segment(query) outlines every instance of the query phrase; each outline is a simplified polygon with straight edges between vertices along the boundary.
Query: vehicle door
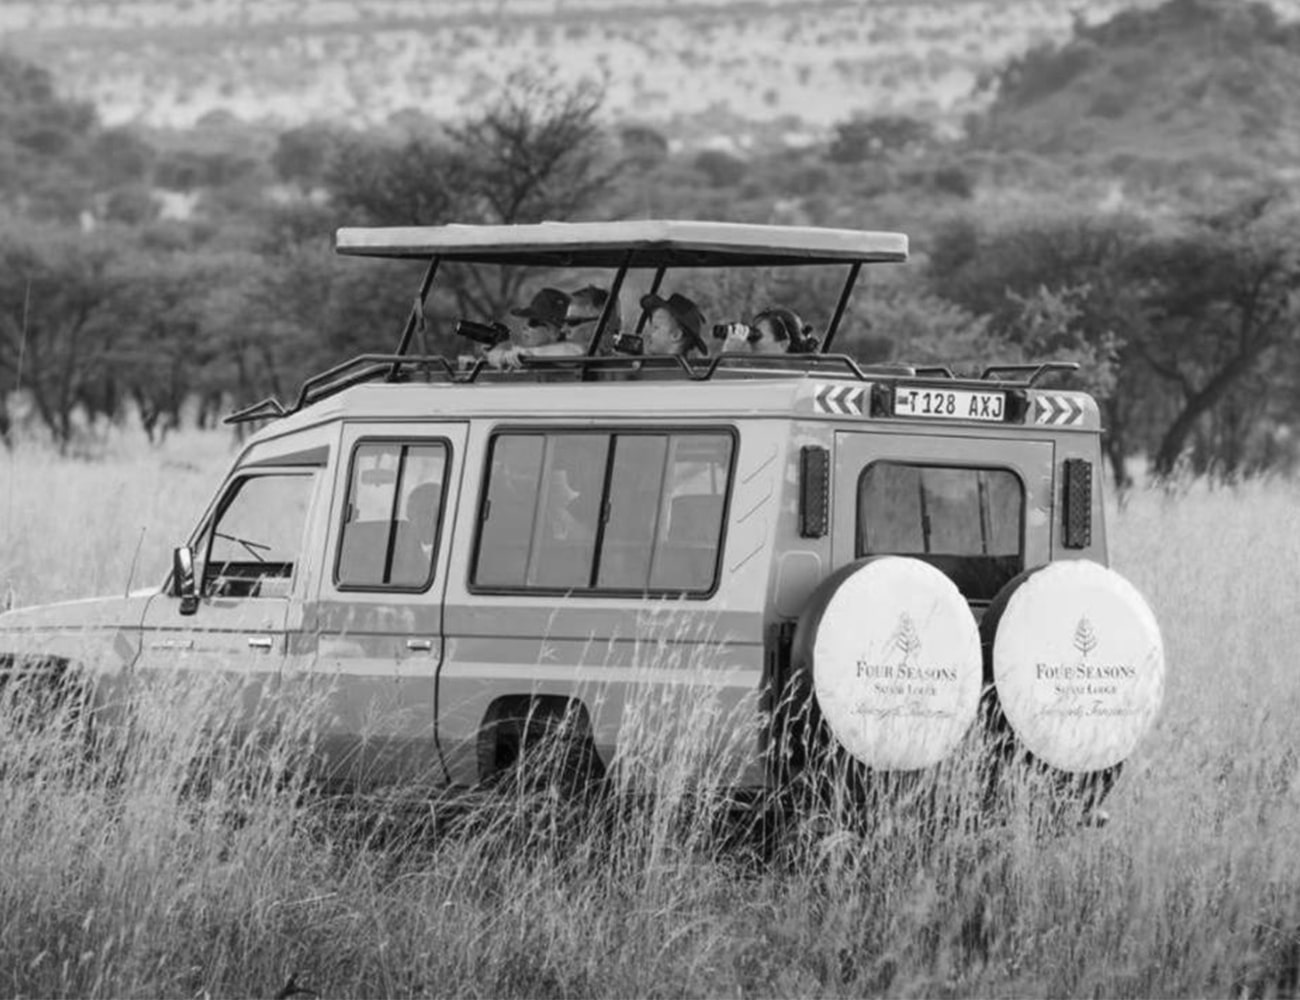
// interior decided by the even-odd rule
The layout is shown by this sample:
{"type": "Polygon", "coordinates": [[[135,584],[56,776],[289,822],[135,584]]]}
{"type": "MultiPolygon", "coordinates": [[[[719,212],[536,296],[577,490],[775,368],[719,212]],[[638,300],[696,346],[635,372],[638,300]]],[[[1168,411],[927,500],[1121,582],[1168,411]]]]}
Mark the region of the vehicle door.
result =
{"type": "Polygon", "coordinates": [[[319,745],[330,782],[355,788],[397,783],[412,792],[444,783],[445,773],[438,756],[434,727],[437,670],[443,654],[443,601],[454,512],[459,495],[467,428],[464,422],[386,424],[361,422],[344,425],[336,497],[312,630],[318,642],[310,686],[320,711],[319,745]]]}
{"type": "Polygon", "coordinates": [[[135,672],[156,680],[163,676],[185,678],[190,696],[214,711],[231,710],[235,715],[224,721],[243,730],[258,725],[257,710],[269,706],[264,696],[275,690],[286,653],[288,634],[301,630],[307,572],[303,569],[307,531],[324,482],[324,468],[308,466],[284,467],[268,466],[242,469],[230,478],[193,541],[199,596],[197,609],[185,614],[181,598],[165,591],[153,597],[144,612],[141,650],[135,672]],[[191,683],[198,676],[222,689],[219,695],[191,683]]]}
{"type": "MultiPolygon", "coordinates": [[[[453,783],[470,785],[504,765],[517,747],[492,747],[501,736],[491,726],[540,706],[551,713],[577,702],[585,710],[597,753],[609,761],[624,725],[652,703],[662,710],[679,691],[695,691],[689,707],[712,706],[725,715],[754,693],[762,657],[762,576],[745,567],[748,555],[725,561],[727,514],[740,436],[728,425],[542,426],[535,424],[477,428],[473,453],[483,455],[484,474],[478,492],[467,482],[446,602],[448,649],[438,677],[438,741],[453,783]]],[[[772,488],[755,475],[739,501],[756,511],[772,488]]]]}
{"type": "Polygon", "coordinates": [[[1052,497],[1054,446],[1052,440],[986,436],[954,429],[945,433],[909,428],[890,433],[838,432],[836,438],[832,552],[834,565],[840,566],[860,557],[883,554],[905,555],[926,561],[945,572],[979,612],[1005,584],[1024,569],[1047,562],[1051,555],[1052,497]]]}

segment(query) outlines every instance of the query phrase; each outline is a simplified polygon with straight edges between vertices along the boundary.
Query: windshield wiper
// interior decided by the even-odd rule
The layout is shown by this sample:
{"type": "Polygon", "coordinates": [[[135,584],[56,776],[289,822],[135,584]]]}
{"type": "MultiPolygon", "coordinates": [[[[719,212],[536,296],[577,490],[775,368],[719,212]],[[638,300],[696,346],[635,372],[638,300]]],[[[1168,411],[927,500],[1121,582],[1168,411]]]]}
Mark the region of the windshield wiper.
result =
{"type": "Polygon", "coordinates": [[[267,552],[271,551],[271,546],[251,541],[232,535],[216,531],[213,532],[215,537],[234,542],[242,546],[256,559],[260,562],[266,562],[266,560],[256,551],[260,549],[267,552]]]}

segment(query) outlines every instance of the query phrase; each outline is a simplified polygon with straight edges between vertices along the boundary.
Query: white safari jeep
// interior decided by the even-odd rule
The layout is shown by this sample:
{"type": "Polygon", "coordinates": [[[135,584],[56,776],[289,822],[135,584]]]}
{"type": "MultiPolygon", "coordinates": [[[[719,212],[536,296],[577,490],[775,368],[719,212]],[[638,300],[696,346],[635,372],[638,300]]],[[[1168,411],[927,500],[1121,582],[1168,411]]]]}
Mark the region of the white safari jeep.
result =
{"type": "Polygon", "coordinates": [[[127,680],[150,675],[229,672],[285,691],[300,683],[320,698],[316,748],[323,775],[342,784],[427,789],[484,783],[512,767],[537,726],[560,725],[593,775],[617,760],[628,707],[646,686],[708,691],[745,788],[768,789],[818,760],[814,745],[867,774],[927,770],[954,754],[973,726],[994,726],[1020,754],[1069,779],[1106,784],[1150,728],[1163,694],[1164,660],[1160,632],[1143,598],[1107,566],[1097,405],[1085,394],[1038,387],[1060,364],[994,367],[967,379],[942,368],[866,367],[830,350],[862,265],[906,260],[907,237],[890,233],[666,221],[339,230],[340,254],[427,260],[426,275],[395,352],[361,356],[308,380],[290,406],[269,399],[230,418],[266,422],[247,442],[158,590],[145,595],[16,610],[0,617],[0,652],[8,674],[77,681],[109,715],[127,680]],[[690,290],[683,268],[842,268],[843,292],[828,305],[818,354],[623,355],[609,348],[620,302],[631,332],[643,292],[657,293],[671,269],[676,290],[690,290]],[[513,371],[411,352],[440,263],[547,268],[545,285],[600,281],[609,298],[585,353],[521,359],[513,371]]]}

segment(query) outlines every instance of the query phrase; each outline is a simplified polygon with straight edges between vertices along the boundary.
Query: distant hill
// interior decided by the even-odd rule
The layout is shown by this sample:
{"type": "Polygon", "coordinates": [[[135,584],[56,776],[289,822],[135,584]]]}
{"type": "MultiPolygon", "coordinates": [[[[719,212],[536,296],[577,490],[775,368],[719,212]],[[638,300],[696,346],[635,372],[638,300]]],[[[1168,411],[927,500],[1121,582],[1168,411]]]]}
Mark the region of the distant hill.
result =
{"type": "Polygon", "coordinates": [[[1082,158],[1122,169],[1159,164],[1203,164],[1225,174],[1263,168],[1293,169],[1300,160],[1300,22],[1285,19],[1271,6],[1239,0],[1170,0],[1159,7],[1125,11],[1102,23],[1076,25],[1069,40],[1038,46],[1005,66],[993,82],[996,98],[974,128],[976,144],[1003,150],[1026,150],[1052,157],[1082,158]]]}
{"type": "Polygon", "coordinates": [[[743,145],[756,122],[797,142],[803,129],[818,130],[855,114],[915,114],[955,134],[964,116],[988,102],[973,91],[980,76],[1036,45],[1069,39],[1073,8],[1096,24],[1136,0],[938,0],[301,0],[0,0],[0,45],[49,69],[71,97],[93,101],[105,122],[186,126],[215,111],[288,125],[323,117],[373,125],[406,108],[451,117],[493,88],[510,69],[549,61],[562,75],[604,78],[610,115],[652,123],[685,142],[743,145]]]}

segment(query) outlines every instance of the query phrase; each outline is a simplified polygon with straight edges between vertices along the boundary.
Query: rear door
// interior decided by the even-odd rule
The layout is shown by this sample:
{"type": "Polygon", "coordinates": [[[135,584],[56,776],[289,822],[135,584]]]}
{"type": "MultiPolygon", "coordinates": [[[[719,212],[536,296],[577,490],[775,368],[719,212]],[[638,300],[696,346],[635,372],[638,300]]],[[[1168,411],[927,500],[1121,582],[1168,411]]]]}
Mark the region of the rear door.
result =
{"type": "Polygon", "coordinates": [[[443,655],[443,604],[454,511],[459,497],[467,428],[464,422],[386,423],[357,422],[344,425],[339,469],[314,624],[317,647],[309,688],[321,711],[320,744],[331,779],[348,786],[363,788],[398,783],[417,791],[443,784],[446,775],[438,756],[434,727],[437,670],[443,655]]]}
{"type": "Polygon", "coordinates": [[[989,437],[976,434],[869,433],[839,432],[836,436],[833,559],[836,567],[863,556],[891,554],[915,557],[944,570],[976,609],[989,603],[1002,586],[1022,570],[1049,561],[1051,549],[1054,444],[1050,439],[1034,440],[989,437]]]}

